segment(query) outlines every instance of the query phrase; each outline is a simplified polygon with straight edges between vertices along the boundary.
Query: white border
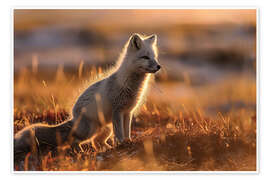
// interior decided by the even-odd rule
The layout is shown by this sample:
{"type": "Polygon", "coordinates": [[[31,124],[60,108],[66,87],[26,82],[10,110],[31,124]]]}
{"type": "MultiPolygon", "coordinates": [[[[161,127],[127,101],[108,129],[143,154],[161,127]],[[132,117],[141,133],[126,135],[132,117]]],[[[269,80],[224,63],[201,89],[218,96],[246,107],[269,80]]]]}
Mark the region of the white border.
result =
{"type": "Polygon", "coordinates": [[[55,174],[59,175],[64,174],[106,174],[110,175],[137,174],[155,174],[159,175],[164,174],[223,174],[236,174],[255,175],[260,173],[260,166],[259,162],[260,154],[260,140],[259,136],[260,132],[260,106],[259,91],[260,93],[259,71],[261,68],[259,61],[259,35],[260,31],[259,27],[259,8],[254,6],[237,6],[229,7],[231,6],[223,7],[217,7],[213,6],[203,7],[183,7],[161,6],[97,6],[92,7],[60,6],[24,6],[14,6],[10,8],[11,14],[11,44],[11,76],[12,80],[11,87],[12,91],[11,98],[12,102],[11,117],[11,131],[12,135],[10,139],[12,152],[11,159],[11,173],[16,174],[55,174]],[[13,151],[14,127],[14,92],[14,10],[18,9],[58,9],[63,10],[67,9],[71,10],[75,10],[100,9],[161,9],[175,9],[179,10],[184,9],[193,9],[197,10],[204,9],[215,9],[219,10],[224,9],[228,10],[245,9],[256,9],[256,117],[256,128],[257,133],[256,136],[256,171],[14,171],[14,155],[13,151]]]}
{"type": "Polygon", "coordinates": [[[261,64],[259,60],[260,58],[260,40],[259,42],[260,36],[260,27],[259,29],[260,23],[260,15],[258,7],[256,10],[256,153],[257,157],[256,162],[256,169],[259,174],[260,170],[260,164],[259,160],[261,156],[260,155],[260,138],[259,140],[260,134],[260,127],[261,117],[260,119],[261,114],[260,109],[260,96],[259,98],[260,90],[260,75],[259,73],[261,69],[261,64]]]}

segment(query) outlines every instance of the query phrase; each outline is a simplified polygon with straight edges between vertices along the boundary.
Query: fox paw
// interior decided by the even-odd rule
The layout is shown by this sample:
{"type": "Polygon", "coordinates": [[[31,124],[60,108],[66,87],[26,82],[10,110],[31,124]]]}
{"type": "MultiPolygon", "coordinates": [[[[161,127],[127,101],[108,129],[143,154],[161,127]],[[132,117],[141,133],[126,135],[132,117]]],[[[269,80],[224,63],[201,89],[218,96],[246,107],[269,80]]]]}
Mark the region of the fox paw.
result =
{"type": "Polygon", "coordinates": [[[123,141],[115,140],[116,144],[115,142],[114,147],[124,147],[130,145],[132,142],[133,141],[129,138],[125,138],[127,139],[121,140],[123,141]]]}

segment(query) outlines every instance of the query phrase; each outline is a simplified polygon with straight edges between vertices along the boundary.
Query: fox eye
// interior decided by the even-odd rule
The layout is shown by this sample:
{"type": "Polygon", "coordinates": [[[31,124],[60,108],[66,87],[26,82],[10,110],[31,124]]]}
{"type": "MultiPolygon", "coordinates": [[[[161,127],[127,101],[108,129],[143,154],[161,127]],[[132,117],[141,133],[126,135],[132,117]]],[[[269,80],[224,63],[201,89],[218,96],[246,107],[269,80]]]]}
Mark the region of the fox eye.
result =
{"type": "Polygon", "coordinates": [[[147,56],[143,56],[140,58],[147,59],[151,59],[147,56]]]}

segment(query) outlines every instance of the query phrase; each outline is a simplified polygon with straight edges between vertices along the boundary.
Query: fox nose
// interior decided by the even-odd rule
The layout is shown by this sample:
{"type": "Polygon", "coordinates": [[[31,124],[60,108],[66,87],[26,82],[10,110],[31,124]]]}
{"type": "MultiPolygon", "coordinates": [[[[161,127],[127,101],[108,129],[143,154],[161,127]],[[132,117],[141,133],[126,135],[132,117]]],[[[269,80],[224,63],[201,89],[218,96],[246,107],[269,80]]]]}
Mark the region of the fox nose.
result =
{"type": "Polygon", "coordinates": [[[157,65],[157,66],[158,71],[161,67],[160,65],[157,65]]]}

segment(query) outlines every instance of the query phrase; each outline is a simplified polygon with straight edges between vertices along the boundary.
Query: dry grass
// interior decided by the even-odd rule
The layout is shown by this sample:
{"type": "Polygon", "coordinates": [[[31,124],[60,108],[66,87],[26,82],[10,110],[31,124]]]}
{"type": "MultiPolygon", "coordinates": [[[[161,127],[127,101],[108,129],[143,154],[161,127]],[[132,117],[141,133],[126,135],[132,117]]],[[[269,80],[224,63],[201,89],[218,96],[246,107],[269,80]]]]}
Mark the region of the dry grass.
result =
{"type": "MultiPolygon", "coordinates": [[[[187,82],[182,83],[180,87],[186,89],[176,89],[177,94],[170,90],[174,89],[175,84],[167,82],[158,82],[154,85],[147,102],[141,109],[140,114],[133,120],[132,129],[132,142],[123,144],[105,152],[95,152],[90,143],[83,144],[84,153],[74,153],[68,148],[60,148],[42,157],[38,165],[32,158],[30,153],[25,160],[24,170],[58,171],[133,170],[171,170],[175,171],[196,170],[235,170],[252,171],[256,170],[256,84],[254,79],[244,74],[240,76],[232,76],[218,84],[206,85],[198,87],[192,86],[187,82]]],[[[23,69],[15,75],[14,86],[14,134],[27,125],[39,122],[47,124],[57,124],[69,118],[72,105],[82,90],[89,82],[89,77],[93,78],[104,71],[100,68],[92,67],[88,72],[82,63],[78,65],[77,73],[66,73],[60,65],[56,73],[50,73],[52,77],[45,80],[33,62],[33,68],[23,69]]]]}

